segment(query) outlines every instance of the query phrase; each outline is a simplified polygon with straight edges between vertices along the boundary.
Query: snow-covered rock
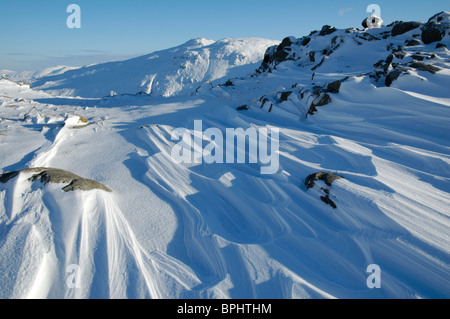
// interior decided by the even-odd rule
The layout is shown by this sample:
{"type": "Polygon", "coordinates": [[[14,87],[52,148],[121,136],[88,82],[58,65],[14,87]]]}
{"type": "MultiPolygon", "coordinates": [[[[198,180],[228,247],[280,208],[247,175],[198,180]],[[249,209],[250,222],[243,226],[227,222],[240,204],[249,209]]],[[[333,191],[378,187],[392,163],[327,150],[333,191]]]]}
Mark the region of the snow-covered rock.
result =
{"type": "Polygon", "coordinates": [[[373,14],[370,15],[370,16],[363,20],[362,25],[365,28],[370,29],[377,28],[381,28],[383,24],[384,21],[379,17],[373,14]]]}

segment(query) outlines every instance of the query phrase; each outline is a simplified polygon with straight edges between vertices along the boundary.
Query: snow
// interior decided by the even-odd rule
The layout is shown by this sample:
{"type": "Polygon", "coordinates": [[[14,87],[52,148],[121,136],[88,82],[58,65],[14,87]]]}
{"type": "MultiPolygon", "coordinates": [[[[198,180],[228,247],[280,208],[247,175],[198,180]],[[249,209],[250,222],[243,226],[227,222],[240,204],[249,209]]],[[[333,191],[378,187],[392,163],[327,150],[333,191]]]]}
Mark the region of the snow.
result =
{"type": "MultiPolygon", "coordinates": [[[[0,80],[0,166],[3,172],[38,166],[60,168],[104,184],[114,191],[62,192],[63,185],[28,181],[32,173],[21,174],[0,186],[0,298],[449,298],[450,288],[450,196],[449,51],[435,49],[435,45],[422,45],[411,50],[436,53],[437,57],[427,62],[443,69],[435,74],[419,71],[401,75],[390,87],[383,86],[368,75],[374,68],[373,64],[389,55],[386,45],[405,43],[404,35],[356,45],[351,35],[340,29],[335,34],[313,38],[308,47],[293,47],[302,59],[282,62],[269,72],[254,74],[267,48],[280,42],[258,39],[192,40],[178,47],[123,62],[90,66],[39,79],[30,86],[4,79],[0,80]],[[194,121],[202,120],[204,128],[280,128],[280,169],[273,175],[260,175],[261,164],[176,164],[170,155],[173,148],[172,131],[183,126],[193,135],[194,121]],[[319,107],[314,116],[306,116],[307,101],[295,92],[283,103],[277,103],[277,92],[323,85],[353,75],[342,83],[339,94],[332,94],[332,103],[319,107]],[[344,42],[316,71],[311,70],[322,58],[318,52],[316,64],[309,61],[308,52],[330,47],[330,42],[335,35],[343,36],[344,42]],[[320,171],[331,172],[344,176],[330,187],[320,180],[308,191],[304,185],[306,176],[320,171]],[[378,264],[382,271],[381,289],[369,289],[366,284],[367,266],[378,264]],[[259,99],[268,96],[274,104],[272,112],[260,107],[259,99]],[[324,204],[320,198],[326,187],[337,209],[324,204]],[[236,111],[237,106],[248,104],[248,111],[236,111]],[[57,95],[71,91],[73,96],[57,95]],[[229,78],[234,85],[223,85],[229,78]]],[[[387,29],[368,30],[376,35],[387,29]]]]}
{"type": "Polygon", "coordinates": [[[224,83],[230,77],[242,76],[253,72],[258,67],[267,47],[279,43],[278,41],[254,38],[240,39],[225,39],[217,41],[201,38],[191,40],[180,46],[125,61],[98,64],[59,73],[46,70],[47,75],[43,75],[32,81],[32,88],[44,90],[50,93],[68,96],[78,96],[96,98],[107,96],[113,91],[117,94],[130,94],[143,93],[154,96],[161,96],[168,97],[176,95],[190,93],[205,82],[224,83]]]}

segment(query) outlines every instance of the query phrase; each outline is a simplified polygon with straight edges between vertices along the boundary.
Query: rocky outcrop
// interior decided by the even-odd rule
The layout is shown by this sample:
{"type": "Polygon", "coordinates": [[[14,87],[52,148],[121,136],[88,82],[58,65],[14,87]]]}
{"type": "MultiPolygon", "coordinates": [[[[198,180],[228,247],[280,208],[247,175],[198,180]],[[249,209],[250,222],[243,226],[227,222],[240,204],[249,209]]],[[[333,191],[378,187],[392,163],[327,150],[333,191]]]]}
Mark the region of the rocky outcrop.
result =
{"type": "MultiPolygon", "coordinates": [[[[332,173],[318,172],[308,176],[305,181],[305,186],[307,190],[308,190],[314,187],[316,183],[316,181],[320,180],[324,181],[327,186],[331,187],[333,183],[337,180],[344,178],[339,175],[332,173]]],[[[338,208],[334,201],[330,197],[332,192],[327,188],[321,187],[320,189],[323,194],[320,198],[324,203],[330,206],[334,209],[338,208]]]]}
{"type": "Polygon", "coordinates": [[[407,22],[403,22],[402,21],[394,23],[392,30],[392,36],[396,36],[401,35],[412,30],[419,28],[422,24],[421,22],[413,21],[407,22]]]}
{"type": "Polygon", "coordinates": [[[101,190],[108,192],[113,192],[109,188],[102,184],[96,181],[88,179],[83,178],[77,175],[67,171],[61,169],[49,168],[30,168],[12,172],[7,172],[1,175],[0,176],[0,183],[7,183],[11,179],[17,176],[21,173],[36,173],[28,180],[32,182],[39,180],[45,185],[49,183],[64,184],[68,184],[67,186],[63,187],[62,191],[66,192],[78,190],[84,191],[88,191],[96,189],[101,190]]]}
{"type": "Polygon", "coordinates": [[[338,30],[334,27],[329,25],[324,25],[326,26],[323,26],[319,34],[320,36],[324,36],[329,35],[337,31],[338,30]]]}
{"type": "Polygon", "coordinates": [[[314,187],[317,180],[321,180],[325,182],[327,185],[331,187],[333,182],[339,179],[342,179],[343,177],[339,175],[332,173],[318,172],[308,176],[305,181],[305,185],[306,189],[309,189],[314,187]]]}
{"type": "MultiPolygon", "coordinates": [[[[362,45],[360,56],[369,55],[366,50],[373,50],[375,46],[378,52],[382,52],[386,48],[386,59],[377,61],[370,61],[375,69],[371,71],[353,75],[360,77],[370,77],[377,87],[390,86],[400,77],[405,74],[413,75],[417,72],[428,72],[433,74],[440,71],[443,57],[439,55],[439,51],[431,52],[429,47],[423,47],[428,44],[437,42],[436,46],[442,54],[446,53],[447,34],[450,28],[450,12],[442,12],[432,17],[426,24],[416,21],[396,21],[381,29],[368,31],[370,27],[367,23],[367,18],[363,24],[366,30],[359,30],[355,28],[340,30],[328,25],[323,26],[320,31],[313,31],[307,36],[301,38],[287,37],[277,46],[267,49],[263,62],[257,72],[262,75],[276,70],[279,64],[289,61],[288,67],[298,67],[307,72],[311,70],[312,80],[323,69],[324,73],[333,63],[345,60],[353,43],[357,45],[351,52],[358,51],[362,45]],[[380,42],[380,46],[372,45],[370,49],[363,47],[370,42],[380,42]],[[347,49],[341,51],[342,46],[347,49]],[[337,55],[337,60],[332,59],[337,55]]],[[[342,83],[350,77],[339,79],[333,78],[329,83],[319,82],[308,85],[300,84],[294,84],[291,91],[285,90],[265,95],[255,103],[260,109],[266,109],[270,112],[279,107],[285,109],[289,112],[299,113],[302,118],[315,114],[320,106],[329,105],[332,101],[332,94],[340,94],[342,83]]],[[[370,16],[370,23],[381,23],[376,16],[370,16]]],[[[348,60],[345,68],[352,70],[352,61],[348,60]]],[[[361,59],[357,58],[359,64],[361,59]]],[[[343,70],[344,75],[347,70],[343,70]]]]}

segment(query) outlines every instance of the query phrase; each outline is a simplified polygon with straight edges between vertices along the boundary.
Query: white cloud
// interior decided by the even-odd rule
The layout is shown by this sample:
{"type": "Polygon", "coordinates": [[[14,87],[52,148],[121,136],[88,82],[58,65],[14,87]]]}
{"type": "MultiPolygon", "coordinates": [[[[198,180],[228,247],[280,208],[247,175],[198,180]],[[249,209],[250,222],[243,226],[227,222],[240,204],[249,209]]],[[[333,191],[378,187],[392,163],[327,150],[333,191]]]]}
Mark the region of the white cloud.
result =
{"type": "Polygon", "coordinates": [[[354,10],[354,8],[342,8],[338,10],[338,14],[341,16],[345,15],[345,14],[354,10]]]}

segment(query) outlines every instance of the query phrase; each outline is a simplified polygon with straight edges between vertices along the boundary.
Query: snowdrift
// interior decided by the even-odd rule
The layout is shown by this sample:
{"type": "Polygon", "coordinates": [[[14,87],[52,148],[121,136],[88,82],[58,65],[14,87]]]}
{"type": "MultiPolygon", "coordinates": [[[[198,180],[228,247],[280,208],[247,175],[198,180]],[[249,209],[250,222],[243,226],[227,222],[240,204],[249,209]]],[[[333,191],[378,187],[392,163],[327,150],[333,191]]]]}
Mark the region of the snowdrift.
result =
{"type": "MultiPolygon", "coordinates": [[[[33,173],[25,171],[0,184],[0,298],[450,298],[450,273],[450,141],[450,94],[450,63],[448,13],[437,14],[426,23],[399,23],[368,30],[338,30],[328,25],[304,38],[288,37],[262,54],[257,73],[232,77],[231,69],[207,76],[221,81],[191,87],[179,95],[153,84],[150,94],[84,98],[56,96],[4,79],[0,80],[0,163],[3,173],[38,167],[57,167],[108,186],[112,192],[98,190],[63,192],[64,184],[29,183],[33,173]],[[173,130],[183,127],[194,140],[194,122],[200,120],[206,128],[280,128],[280,168],[275,175],[260,175],[261,164],[176,164],[171,157],[173,130]],[[370,289],[367,284],[369,266],[376,264],[381,268],[381,288],[370,289]],[[421,35],[431,27],[439,31],[440,40],[426,44],[421,35]]],[[[175,56],[190,46],[210,50],[216,44],[197,40],[172,50],[175,56]]],[[[74,74],[84,74],[91,79],[84,68],[63,73],[57,91],[74,88],[62,83],[74,74]]],[[[85,82],[86,97],[97,87],[85,82]]],[[[203,74],[207,74],[200,64],[190,70],[203,74]]],[[[122,63],[137,66],[143,61],[138,59],[122,63]]],[[[118,83],[115,89],[136,90],[118,83]]],[[[172,66],[157,74],[173,74],[172,66]]],[[[245,42],[242,51],[255,49],[245,42]]],[[[100,75],[102,66],[90,67],[100,75]]],[[[205,146],[192,144],[193,150],[205,146]]]]}

